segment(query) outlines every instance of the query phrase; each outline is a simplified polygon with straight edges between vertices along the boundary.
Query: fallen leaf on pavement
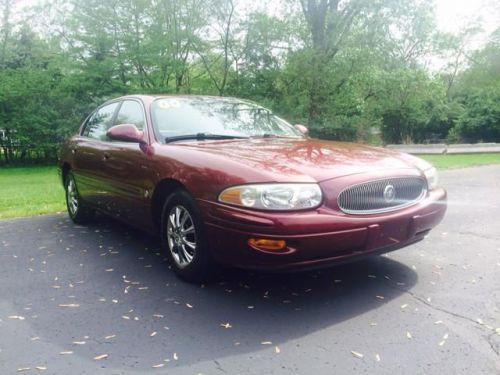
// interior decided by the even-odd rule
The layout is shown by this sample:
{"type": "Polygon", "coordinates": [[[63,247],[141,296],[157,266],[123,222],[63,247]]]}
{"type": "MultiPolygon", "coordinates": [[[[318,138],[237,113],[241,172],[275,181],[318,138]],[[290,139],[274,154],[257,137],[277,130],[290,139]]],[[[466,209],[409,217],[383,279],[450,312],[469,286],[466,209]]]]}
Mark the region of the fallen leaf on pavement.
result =
{"type": "Polygon", "coordinates": [[[10,319],[25,320],[25,317],[21,316],[13,315],[12,316],[8,316],[9,320],[10,319]]]}
{"type": "Polygon", "coordinates": [[[358,358],[363,358],[364,356],[363,354],[355,351],[351,351],[351,354],[358,358]]]}

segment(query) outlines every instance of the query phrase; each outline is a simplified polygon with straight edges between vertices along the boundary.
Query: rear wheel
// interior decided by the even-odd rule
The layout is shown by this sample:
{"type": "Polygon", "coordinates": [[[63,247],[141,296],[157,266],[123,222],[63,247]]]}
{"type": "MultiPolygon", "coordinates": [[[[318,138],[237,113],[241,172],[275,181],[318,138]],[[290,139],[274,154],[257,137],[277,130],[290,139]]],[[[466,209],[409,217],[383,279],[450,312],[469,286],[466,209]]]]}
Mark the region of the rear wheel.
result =
{"type": "Polygon", "coordinates": [[[202,282],[210,280],[217,272],[220,269],[210,255],[203,224],[196,201],[185,190],[177,190],[168,198],[163,207],[161,224],[162,228],[162,243],[166,253],[176,274],[183,279],[189,282],[202,282]]]}
{"type": "Polygon", "coordinates": [[[70,171],[67,176],[65,180],[66,204],[68,213],[72,221],[78,224],[84,224],[88,222],[92,219],[94,215],[94,211],[86,206],[79,195],[75,180],[72,172],[70,171]]]}

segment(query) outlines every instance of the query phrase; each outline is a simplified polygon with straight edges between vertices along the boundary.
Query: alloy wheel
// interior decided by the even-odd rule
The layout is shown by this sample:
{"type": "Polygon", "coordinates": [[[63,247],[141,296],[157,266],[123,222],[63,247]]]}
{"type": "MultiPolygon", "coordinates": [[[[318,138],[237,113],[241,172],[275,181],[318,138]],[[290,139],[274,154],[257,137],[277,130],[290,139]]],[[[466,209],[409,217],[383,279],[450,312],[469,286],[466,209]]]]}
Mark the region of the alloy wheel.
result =
{"type": "Polygon", "coordinates": [[[76,185],[73,179],[74,178],[70,178],[68,182],[66,195],[67,193],[67,201],[69,213],[73,216],[75,216],[78,210],[78,194],[76,189],[76,185]]]}
{"type": "Polygon", "coordinates": [[[169,249],[175,262],[178,267],[183,268],[187,267],[193,260],[195,256],[197,244],[196,231],[193,219],[187,209],[181,205],[176,205],[170,210],[167,225],[167,237],[169,249]]]}

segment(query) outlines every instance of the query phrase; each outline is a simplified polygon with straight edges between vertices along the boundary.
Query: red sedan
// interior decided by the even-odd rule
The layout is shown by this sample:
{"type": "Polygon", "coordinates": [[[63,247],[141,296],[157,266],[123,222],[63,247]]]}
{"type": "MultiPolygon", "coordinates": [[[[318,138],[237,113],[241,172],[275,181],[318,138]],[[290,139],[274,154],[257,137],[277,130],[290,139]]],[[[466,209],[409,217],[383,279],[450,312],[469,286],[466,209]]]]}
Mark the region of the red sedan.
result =
{"type": "Polygon", "coordinates": [[[201,96],[128,96],[109,101],[98,108],[85,120],[77,134],[65,142],[60,156],[60,170],[65,189],[69,216],[76,224],[88,221],[96,210],[161,236],[163,246],[176,273],[187,281],[204,281],[221,266],[276,270],[301,269],[322,266],[398,249],[420,240],[441,221],[446,210],[446,191],[437,186],[436,170],[427,162],[412,156],[370,146],[312,139],[307,136],[307,129],[300,125],[292,126],[263,107],[239,99],[201,96]]]}

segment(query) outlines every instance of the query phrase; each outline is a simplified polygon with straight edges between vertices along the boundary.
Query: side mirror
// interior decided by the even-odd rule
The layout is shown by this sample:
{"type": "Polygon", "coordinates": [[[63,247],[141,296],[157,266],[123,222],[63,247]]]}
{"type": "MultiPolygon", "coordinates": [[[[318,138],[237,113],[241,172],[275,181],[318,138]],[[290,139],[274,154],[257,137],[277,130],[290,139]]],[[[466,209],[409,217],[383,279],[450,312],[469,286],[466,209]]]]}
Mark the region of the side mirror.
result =
{"type": "Polygon", "coordinates": [[[307,127],[301,124],[297,124],[293,126],[305,136],[307,136],[309,135],[309,131],[307,127]]]}
{"type": "Polygon", "coordinates": [[[110,127],[106,134],[110,139],[118,141],[139,143],[141,144],[146,142],[144,140],[144,135],[143,131],[139,131],[134,124],[120,124],[110,127]]]}

